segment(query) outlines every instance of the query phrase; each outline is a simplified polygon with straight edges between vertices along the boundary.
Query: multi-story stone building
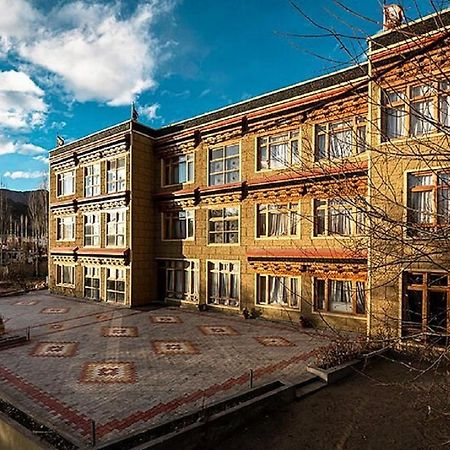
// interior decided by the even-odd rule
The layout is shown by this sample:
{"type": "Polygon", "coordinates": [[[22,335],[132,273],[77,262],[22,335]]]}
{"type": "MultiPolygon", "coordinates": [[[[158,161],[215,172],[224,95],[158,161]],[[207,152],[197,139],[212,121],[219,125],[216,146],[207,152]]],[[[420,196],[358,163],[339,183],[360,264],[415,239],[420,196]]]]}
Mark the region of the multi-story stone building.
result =
{"type": "Polygon", "coordinates": [[[450,208],[439,199],[447,193],[445,165],[450,168],[446,127],[450,125],[447,96],[450,10],[370,37],[367,62],[155,130],[132,119],[52,150],[50,158],[50,288],[52,292],[134,306],[160,301],[188,306],[205,305],[211,309],[236,313],[253,310],[264,317],[298,322],[300,316],[317,325],[372,333],[381,329],[390,334],[448,330],[448,257],[430,258],[430,248],[442,250],[444,234],[438,244],[428,238],[450,220],[450,208]]]}

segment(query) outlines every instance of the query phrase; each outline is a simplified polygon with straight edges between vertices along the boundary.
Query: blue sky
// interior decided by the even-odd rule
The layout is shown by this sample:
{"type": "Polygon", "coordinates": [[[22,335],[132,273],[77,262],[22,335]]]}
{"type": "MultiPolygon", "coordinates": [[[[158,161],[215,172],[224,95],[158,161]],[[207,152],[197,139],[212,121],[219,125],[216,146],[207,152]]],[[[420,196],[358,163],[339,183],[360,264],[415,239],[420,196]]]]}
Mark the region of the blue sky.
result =
{"type": "MultiPolygon", "coordinates": [[[[334,38],[307,38],[290,35],[324,34],[286,0],[122,0],[112,1],[90,0],[35,0],[0,0],[0,161],[0,183],[11,189],[25,190],[37,188],[47,170],[48,149],[54,148],[57,133],[69,141],[130,118],[130,102],[135,101],[143,123],[157,127],[211,110],[338,69],[364,58],[365,36],[375,33],[381,29],[381,0],[356,1],[344,0],[340,2],[358,14],[348,13],[333,0],[297,1],[303,12],[314,21],[344,34],[361,38],[344,40],[352,56],[343,51],[334,38]]],[[[409,20],[434,11],[429,0],[406,0],[401,3],[409,20]]],[[[449,1],[434,0],[437,9],[448,6],[449,1]]]]}

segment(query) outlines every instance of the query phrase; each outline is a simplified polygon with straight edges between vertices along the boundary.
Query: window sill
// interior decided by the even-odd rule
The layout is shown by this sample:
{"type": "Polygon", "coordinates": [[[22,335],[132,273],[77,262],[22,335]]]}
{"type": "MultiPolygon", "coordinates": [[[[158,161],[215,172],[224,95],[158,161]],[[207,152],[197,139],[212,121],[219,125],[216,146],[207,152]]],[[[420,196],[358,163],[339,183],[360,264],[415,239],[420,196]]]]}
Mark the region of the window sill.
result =
{"type": "Polygon", "coordinates": [[[56,284],[57,287],[70,288],[74,289],[75,288],[75,284],[56,284]]]}
{"type": "Polygon", "coordinates": [[[228,246],[232,247],[236,247],[241,245],[240,242],[238,243],[209,243],[208,242],[207,247],[224,247],[224,246],[228,247],[228,246]]]}
{"type": "Polygon", "coordinates": [[[233,310],[233,311],[237,311],[239,310],[239,306],[232,306],[226,305],[216,304],[206,303],[207,307],[219,308],[233,310]]]}
{"type": "Polygon", "coordinates": [[[407,144],[416,142],[428,139],[433,139],[445,136],[447,134],[441,131],[439,132],[434,132],[426,134],[415,136],[403,136],[394,138],[390,138],[387,140],[379,143],[382,146],[396,144],[407,144]]]}
{"type": "Polygon", "coordinates": [[[260,307],[266,309],[271,309],[279,311],[282,311],[287,310],[293,312],[300,312],[300,307],[293,307],[285,305],[272,305],[256,303],[255,304],[256,307],[260,307]]]}
{"type": "Polygon", "coordinates": [[[195,242],[195,236],[194,238],[190,238],[172,239],[161,239],[161,242],[195,242]]]}
{"type": "Polygon", "coordinates": [[[312,314],[316,315],[320,315],[341,318],[348,318],[360,320],[367,320],[367,315],[348,313],[337,313],[326,311],[320,311],[314,310],[313,309],[312,314]]]}
{"type": "Polygon", "coordinates": [[[301,235],[299,234],[300,235],[282,236],[269,236],[271,237],[263,236],[255,236],[255,240],[260,241],[268,241],[273,240],[277,241],[280,240],[285,241],[297,239],[301,239],[301,235]]]}

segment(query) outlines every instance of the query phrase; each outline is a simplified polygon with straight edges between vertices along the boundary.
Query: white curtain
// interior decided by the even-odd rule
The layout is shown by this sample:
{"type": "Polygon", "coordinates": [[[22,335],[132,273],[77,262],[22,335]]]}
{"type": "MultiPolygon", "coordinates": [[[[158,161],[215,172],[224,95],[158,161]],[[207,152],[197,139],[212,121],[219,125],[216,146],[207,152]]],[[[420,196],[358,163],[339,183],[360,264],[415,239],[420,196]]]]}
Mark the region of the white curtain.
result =
{"type": "Polygon", "coordinates": [[[344,158],[350,156],[352,153],[352,129],[337,131],[333,131],[330,135],[330,158],[344,158]]]}
{"type": "Polygon", "coordinates": [[[283,236],[288,234],[289,224],[288,214],[287,211],[282,211],[280,208],[277,207],[273,208],[269,208],[269,236],[283,236]]]}
{"type": "Polygon", "coordinates": [[[425,191],[423,192],[413,192],[411,196],[411,207],[414,212],[415,218],[414,222],[419,223],[432,223],[432,191],[425,191]]]}
{"type": "Polygon", "coordinates": [[[287,277],[270,277],[269,304],[287,305],[287,293],[288,289],[287,282],[287,277]]]}
{"type": "Polygon", "coordinates": [[[288,143],[284,143],[274,144],[270,144],[270,168],[280,168],[285,167],[289,164],[288,155],[288,143]]]}
{"type": "Polygon", "coordinates": [[[434,112],[433,103],[431,99],[424,101],[411,103],[411,135],[420,135],[428,133],[433,130],[434,112]]]}
{"type": "Polygon", "coordinates": [[[331,311],[338,312],[352,312],[351,287],[351,281],[330,280],[329,291],[329,306],[331,311]]]}
{"type": "Polygon", "coordinates": [[[392,108],[385,108],[386,118],[386,133],[388,137],[394,138],[402,136],[405,134],[405,107],[403,106],[392,108]]]}

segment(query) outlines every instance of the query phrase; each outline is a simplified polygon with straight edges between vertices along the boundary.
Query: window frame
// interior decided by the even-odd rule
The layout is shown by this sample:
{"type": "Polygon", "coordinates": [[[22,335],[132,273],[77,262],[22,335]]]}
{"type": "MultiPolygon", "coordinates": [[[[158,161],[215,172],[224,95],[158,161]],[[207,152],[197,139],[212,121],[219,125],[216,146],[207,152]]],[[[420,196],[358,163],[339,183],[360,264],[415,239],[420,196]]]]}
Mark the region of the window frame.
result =
{"type": "Polygon", "coordinates": [[[73,264],[63,264],[57,263],[56,266],[56,286],[65,287],[75,288],[75,265],[73,264]],[[72,279],[67,282],[64,279],[64,269],[70,269],[70,278],[72,279]]]}
{"type": "Polygon", "coordinates": [[[207,208],[207,229],[207,246],[227,246],[240,245],[240,238],[241,216],[241,209],[240,205],[226,205],[218,207],[216,206],[207,208]],[[237,233],[237,242],[210,242],[211,233],[216,234],[221,233],[224,237],[228,234],[237,233]],[[237,215],[227,217],[225,212],[223,212],[221,217],[215,217],[211,218],[211,211],[216,211],[220,210],[224,211],[227,209],[237,209],[237,215]],[[235,221],[237,216],[237,230],[225,230],[225,223],[235,221]],[[223,222],[222,230],[216,231],[210,231],[210,224],[216,222],[222,222],[223,222]]]}
{"type": "Polygon", "coordinates": [[[318,276],[319,277],[314,276],[312,279],[312,292],[313,296],[312,309],[313,313],[317,314],[342,315],[342,316],[366,319],[368,312],[367,280],[363,279],[358,279],[318,276]],[[341,311],[334,311],[330,309],[330,282],[346,282],[351,283],[351,312],[341,311]],[[364,301],[364,312],[358,312],[358,284],[363,283],[364,301]],[[319,281],[324,283],[324,289],[323,308],[318,308],[317,282],[319,281]]]}
{"type": "Polygon", "coordinates": [[[367,213],[358,206],[358,197],[347,197],[345,198],[312,198],[312,238],[348,238],[361,237],[365,236],[364,230],[367,226],[367,213]],[[350,224],[351,230],[350,234],[333,233],[331,230],[332,221],[330,220],[331,212],[342,208],[330,208],[330,202],[340,201],[344,202],[347,198],[351,207],[350,210],[350,224]],[[319,206],[319,210],[324,212],[324,232],[319,234],[317,230],[317,210],[316,203],[319,202],[325,202],[325,204],[319,206]],[[361,214],[363,219],[362,224],[360,220],[361,214]]]}
{"type": "Polygon", "coordinates": [[[290,167],[296,167],[301,165],[301,129],[295,129],[293,130],[287,130],[276,133],[260,135],[256,137],[255,146],[255,172],[268,172],[278,170],[284,170],[290,167]],[[271,140],[282,137],[285,134],[287,139],[278,141],[279,144],[286,142],[288,143],[288,151],[290,163],[288,163],[281,167],[270,167],[271,155],[270,149],[276,142],[271,142],[271,140]],[[297,150],[298,162],[293,163],[293,143],[297,142],[297,150]],[[262,154],[262,148],[266,147],[266,154],[267,152],[266,161],[267,167],[263,167],[262,154]],[[266,140],[266,142],[262,141],[266,140]]]}
{"type": "Polygon", "coordinates": [[[164,271],[165,275],[164,300],[175,301],[180,301],[198,304],[200,299],[200,262],[198,259],[180,258],[166,258],[168,259],[158,258],[158,269],[164,271]],[[183,271],[183,292],[179,292],[175,290],[169,291],[169,271],[173,272],[173,282],[176,290],[176,283],[177,277],[176,272],[180,272],[183,271]],[[177,263],[189,263],[188,267],[179,268],[175,267],[177,263]],[[184,288],[186,287],[186,275],[189,279],[189,292],[185,292],[184,288]],[[173,263],[174,267],[168,267],[173,263]]]}
{"type": "Polygon", "coordinates": [[[106,267],[105,276],[105,301],[116,304],[127,304],[127,270],[122,267],[106,267]],[[110,278],[109,273],[112,271],[116,272],[121,271],[123,274],[123,278],[110,278]],[[109,299],[108,296],[109,292],[113,293],[116,298],[118,294],[123,294],[123,301],[117,300],[118,299],[113,300],[109,299]],[[108,284],[109,280],[115,283],[114,285],[116,289],[109,289],[108,284]],[[117,289],[117,283],[123,283],[123,288],[124,286],[123,292],[117,289]]]}
{"type": "Polygon", "coordinates": [[[101,268],[98,266],[83,266],[83,296],[89,300],[100,301],[102,300],[101,272],[101,268]],[[94,280],[98,279],[98,288],[92,287],[93,286],[86,287],[86,279],[88,278],[94,280]],[[86,295],[87,290],[91,291],[96,290],[98,291],[98,298],[91,297],[86,295]],[[98,278],[93,275],[87,277],[87,272],[92,270],[98,272],[98,278]]]}
{"type": "Polygon", "coordinates": [[[65,171],[57,172],[56,175],[56,190],[57,196],[58,198],[67,196],[74,195],[76,191],[76,169],[70,169],[65,171]],[[65,184],[64,179],[66,175],[70,174],[71,173],[72,174],[70,178],[71,178],[71,186],[72,188],[70,192],[65,192],[63,188],[65,184]]]}
{"type": "Polygon", "coordinates": [[[241,181],[242,173],[242,167],[241,142],[231,143],[219,146],[213,146],[207,149],[207,182],[208,187],[217,186],[222,186],[235,183],[239,183],[241,181]],[[218,160],[212,160],[212,153],[218,150],[222,148],[223,154],[221,160],[223,167],[221,172],[218,171],[214,172],[211,171],[211,164],[215,162],[221,162],[218,160]],[[239,169],[229,170],[226,169],[226,159],[233,159],[237,157],[239,161],[238,168],[239,169]],[[220,175],[221,173],[225,182],[218,184],[211,184],[211,176],[220,175]],[[226,174],[230,173],[238,171],[238,179],[235,181],[227,182],[226,178],[226,174]],[[226,149],[230,147],[238,147],[238,154],[227,157],[226,154],[226,149]]]}
{"type": "Polygon", "coordinates": [[[59,242],[70,242],[76,240],[76,222],[77,215],[68,215],[66,216],[60,216],[56,217],[56,240],[59,242]],[[72,230],[70,237],[66,237],[64,231],[68,226],[72,230]],[[68,225],[63,223],[67,219],[71,219],[71,224],[68,225]]]}
{"type": "Polygon", "coordinates": [[[101,247],[102,225],[102,214],[99,212],[93,212],[91,213],[85,213],[83,216],[83,243],[84,247],[101,247]],[[98,234],[86,234],[86,224],[94,227],[94,232],[97,226],[98,234]],[[90,216],[94,216],[98,218],[98,222],[95,221],[91,223],[86,223],[88,217],[92,217],[90,216]],[[87,236],[94,239],[94,243],[96,237],[98,242],[98,243],[87,244],[87,236]]]}
{"type": "Polygon", "coordinates": [[[188,153],[180,154],[178,155],[167,157],[161,159],[161,187],[167,187],[179,185],[190,184],[194,183],[195,179],[195,152],[190,152],[188,153]],[[180,181],[179,176],[180,172],[179,170],[180,162],[180,158],[185,158],[186,170],[186,181],[180,181]],[[174,176],[172,172],[176,166],[178,169],[178,180],[176,183],[174,180],[174,176]],[[169,171],[169,175],[167,178],[167,169],[169,171]],[[191,172],[192,177],[190,178],[188,177],[191,172]],[[188,169],[191,165],[191,171],[188,169]],[[175,162],[175,158],[177,161],[175,162]]]}
{"type": "Polygon", "coordinates": [[[257,273],[255,275],[255,306],[259,307],[281,309],[288,309],[297,311],[301,310],[301,276],[294,276],[277,274],[257,273]],[[271,285],[270,280],[272,278],[284,278],[288,280],[290,285],[288,289],[288,299],[287,304],[269,303],[268,299],[270,298],[270,289],[271,285]],[[266,298],[266,302],[260,302],[261,284],[261,278],[265,278],[265,286],[264,295],[266,298]],[[292,305],[292,300],[293,296],[296,296],[297,305],[292,305]],[[296,291],[293,295],[293,287],[294,279],[296,284],[296,291]]]}
{"type": "Polygon", "coordinates": [[[269,239],[271,240],[300,238],[301,234],[301,201],[291,202],[276,204],[278,203],[259,203],[255,204],[255,239],[260,239],[265,240],[269,239]],[[284,235],[269,235],[269,222],[270,224],[269,216],[271,215],[269,207],[274,206],[284,208],[287,210],[282,212],[288,214],[288,233],[284,235]],[[259,229],[260,223],[260,216],[264,215],[266,234],[261,234],[259,229]],[[297,218],[296,233],[291,233],[295,217],[297,218]],[[266,211],[261,212],[260,207],[267,207],[266,211]]]}
{"type": "Polygon", "coordinates": [[[122,248],[127,246],[127,209],[118,209],[114,210],[105,211],[105,225],[106,229],[105,236],[106,241],[105,244],[106,247],[111,247],[122,248]],[[123,214],[123,221],[114,220],[109,222],[109,217],[113,215],[117,216],[118,215],[123,214]],[[123,233],[118,233],[119,226],[122,225],[123,229],[123,233]],[[123,242],[119,245],[119,237],[122,237],[123,242]],[[113,238],[114,243],[109,243],[109,238],[113,238]],[[110,234],[110,228],[113,228],[114,234],[110,234]]]}
{"type": "Polygon", "coordinates": [[[124,154],[122,154],[106,160],[105,171],[105,180],[106,188],[105,190],[107,194],[117,193],[126,191],[127,175],[127,156],[124,154]],[[117,167],[119,160],[123,160],[123,167],[117,167]],[[114,174],[114,177],[110,182],[109,177],[110,173],[114,174]],[[123,172],[123,179],[118,177],[118,174],[123,172]],[[115,168],[111,168],[110,165],[113,163],[117,164],[115,168]],[[123,189],[120,189],[120,186],[123,182],[123,189]],[[111,184],[115,186],[113,190],[111,187],[111,184]]]}
{"type": "Polygon", "coordinates": [[[186,208],[184,209],[163,211],[161,214],[161,241],[165,242],[176,241],[195,241],[195,208],[186,208]],[[176,222],[176,218],[174,217],[177,213],[179,218],[179,213],[184,213],[186,225],[185,226],[186,234],[186,238],[167,237],[166,228],[166,223],[168,220],[170,224],[171,236],[174,236],[173,227],[176,222]],[[189,235],[189,225],[190,221],[192,224],[192,236],[189,235]]]}
{"type": "Polygon", "coordinates": [[[314,124],[314,162],[319,163],[326,161],[339,161],[365,154],[368,147],[368,123],[367,116],[363,115],[356,115],[344,119],[314,124]],[[351,141],[350,145],[351,151],[349,155],[341,156],[331,156],[331,136],[335,136],[338,132],[350,131],[351,141]],[[323,156],[320,148],[319,139],[323,135],[324,143],[324,152],[323,156]],[[364,129],[364,142],[360,142],[360,130],[364,129]],[[336,127],[341,124],[345,125],[341,128],[336,127]]]}
{"type": "Polygon", "coordinates": [[[83,194],[85,198],[97,197],[102,194],[101,183],[101,162],[96,162],[91,164],[83,166],[83,194]],[[89,172],[92,171],[92,173],[89,172]]]}
{"type": "MultiPolygon", "coordinates": [[[[238,310],[240,306],[241,296],[241,264],[239,260],[206,260],[206,305],[213,307],[229,308],[234,310],[238,310]],[[231,305],[223,303],[219,301],[219,303],[214,303],[210,302],[210,291],[211,285],[210,276],[210,264],[215,265],[219,265],[219,270],[221,265],[225,265],[229,266],[231,263],[233,266],[233,270],[237,265],[237,271],[231,272],[229,271],[225,273],[237,275],[237,305],[231,305]]],[[[220,274],[222,271],[218,271],[214,270],[214,273],[219,273],[219,292],[220,290],[220,274]]],[[[223,298],[228,301],[234,297],[216,297],[220,299],[223,298]]],[[[229,281],[231,287],[231,275],[229,281]]]]}

